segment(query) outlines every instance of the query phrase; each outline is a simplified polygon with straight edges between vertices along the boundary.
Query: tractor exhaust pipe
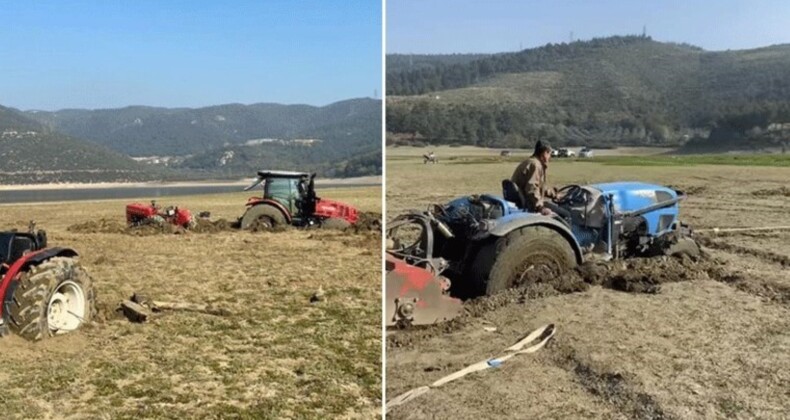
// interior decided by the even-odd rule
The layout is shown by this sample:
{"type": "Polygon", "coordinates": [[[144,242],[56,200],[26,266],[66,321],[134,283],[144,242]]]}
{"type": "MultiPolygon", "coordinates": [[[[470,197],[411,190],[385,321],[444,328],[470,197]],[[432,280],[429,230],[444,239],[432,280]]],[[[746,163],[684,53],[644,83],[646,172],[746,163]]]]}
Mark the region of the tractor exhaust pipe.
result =
{"type": "Polygon", "coordinates": [[[244,191],[248,191],[254,188],[263,182],[264,178],[259,177],[250,185],[243,190],[244,191]]]}

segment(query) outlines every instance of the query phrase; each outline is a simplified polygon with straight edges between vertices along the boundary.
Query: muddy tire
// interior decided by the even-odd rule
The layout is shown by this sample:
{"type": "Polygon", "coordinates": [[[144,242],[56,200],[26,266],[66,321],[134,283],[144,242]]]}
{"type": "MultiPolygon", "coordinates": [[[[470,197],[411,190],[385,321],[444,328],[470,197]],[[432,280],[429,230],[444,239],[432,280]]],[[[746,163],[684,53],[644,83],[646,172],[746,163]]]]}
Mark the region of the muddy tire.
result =
{"type": "Polygon", "coordinates": [[[506,236],[486,245],[478,252],[473,264],[471,273],[476,295],[493,295],[504,290],[549,277],[558,276],[577,264],[575,254],[569,242],[559,233],[549,228],[538,226],[529,226],[510,233],[506,236]]]}
{"type": "Polygon", "coordinates": [[[677,256],[679,257],[685,255],[692,258],[697,258],[700,254],[700,249],[697,243],[693,239],[684,237],[680,239],[675,243],[671,245],[665,250],[665,254],[671,256],[677,256]]]}
{"type": "Polygon", "coordinates": [[[96,315],[95,294],[92,280],[85,270],[72,258],[55,257],[30,268],[20,274],[12,297],[6,304],[10,330],[28,340],[36,341],[56,335],[72,332],[91,320],[96,315]]]}
{"type": "Polygon", "coordinates": [[[351,225],[347,220],[340,218],[328,218],[321,221],[321,227],[325,229],[330,229],[343,230],[351,226],[351,225]]]}
{"type": "Polygon", "coordinates": [[[274,206],[266,204],[259,204],[248,209],[242,218],[240,225],[241,229],[247,230],[253,227],[263,230],[277,228],[287,224],[284,214],[274,206]]]}

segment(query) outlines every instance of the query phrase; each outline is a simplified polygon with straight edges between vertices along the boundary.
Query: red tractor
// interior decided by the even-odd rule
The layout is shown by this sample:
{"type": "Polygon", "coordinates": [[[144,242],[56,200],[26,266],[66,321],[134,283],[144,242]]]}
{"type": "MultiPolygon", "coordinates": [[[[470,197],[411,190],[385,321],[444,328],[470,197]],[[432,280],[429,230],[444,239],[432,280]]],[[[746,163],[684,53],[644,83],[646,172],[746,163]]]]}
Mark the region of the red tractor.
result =
{"type": "Polygon", "coordinates": [[[250,197],[246,203],[247,209],[240,221],[240,228],[249,229],[255,226],[262,228],[273,228],[286,225],[305,227],[315,226],[333,228],[345,228],[357,222],[358,213],[355,208],[346,204],[317,197],[314,188],[315,173],[307,173],[283,171],[259,171],[257,180],[244,190],[248,191],[263,183],[263,197],[250,197]]]}
{"type": "Polygon", "coordinates": [[[126,219],[129,226],[139,226],[147,224],[161,225],[168,223],[185,228],[189,228],[193,222],[192,214],[188,209],[170,206],[162,210],[153,199],[150,204],[133,203],[126,206],[126,219]]]}
{"type": "Polygon", "coordinates": [[[36,231],[31,223],[31,230],[26,233],[13,231],[0,233],[0,296],[3,302],[0,320],[0,336],[9,330],[26,339],[35,341],[76,330],[91,320],[95,313],[95,294],[91,278],[77,261],[77,253],[72,249],[59,247],[47,248],[47,237],[44,231],[36,231]]]}

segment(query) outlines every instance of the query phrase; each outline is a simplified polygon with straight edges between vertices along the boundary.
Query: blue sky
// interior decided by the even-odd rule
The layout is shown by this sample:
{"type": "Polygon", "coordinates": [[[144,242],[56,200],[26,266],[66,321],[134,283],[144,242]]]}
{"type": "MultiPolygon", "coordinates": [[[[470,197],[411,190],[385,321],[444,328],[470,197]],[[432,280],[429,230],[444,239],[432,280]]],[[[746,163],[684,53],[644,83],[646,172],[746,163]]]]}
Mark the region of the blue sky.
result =
{"type": "Polygon", "coordinates": [[[689,43],[710,50],[742,49],[790,42],[790,1],[784,0],[693,0],[679,1],[607,0],[600,1],[566,0],[494,0],[488,1],[454,0],[387,0],[387,53],[454,53],[477,52],[485,53],[511,51],[553,43],[568,42],[572,30],[575,39],[587,39],[612,35],[640,34],[645,24],[648,33],[654,40],[689,43]]]}
{"type": "Polygon", "coordinates": [[[237,1],[81,1],[37,1],[13,0],[0,3],[0,104],[24,109],[107,108],[135,105],[196,107],[216,104],[270,102],[321,105],[348,98],[381,95],[381,0],[315,1],[295,0],[237,1]]]}

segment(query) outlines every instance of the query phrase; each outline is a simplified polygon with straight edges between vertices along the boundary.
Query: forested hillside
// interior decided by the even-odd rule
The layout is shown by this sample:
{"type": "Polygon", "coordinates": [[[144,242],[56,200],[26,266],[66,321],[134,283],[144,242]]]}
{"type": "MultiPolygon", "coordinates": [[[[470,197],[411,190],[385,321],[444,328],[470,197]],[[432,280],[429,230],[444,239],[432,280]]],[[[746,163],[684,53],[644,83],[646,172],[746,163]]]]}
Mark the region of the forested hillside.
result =
{"type": "Polygon", "coordinates": [[[527,147],[539,139],[546,139],[561,145],[589,145],[600,147],[623,145],[682,145],[694,139],[697,146],[706,145],[724,132],[741,140],[727,143],[732,147],[755,148],[776,146],[784,140],[780,130],[766,137],[770,124],[790,122],[790,45],[780,45],[750,50],[710,52],[689,45],[657,42],[643,36],[624,36],[549,45],[519,52],[477,57],[458,55],[456,62],[425,56],[412,65],[404,63],[405,56],[399,56],[387,73],[389,143],[419,142],[469,144],[506,147],[527,147]]]}

